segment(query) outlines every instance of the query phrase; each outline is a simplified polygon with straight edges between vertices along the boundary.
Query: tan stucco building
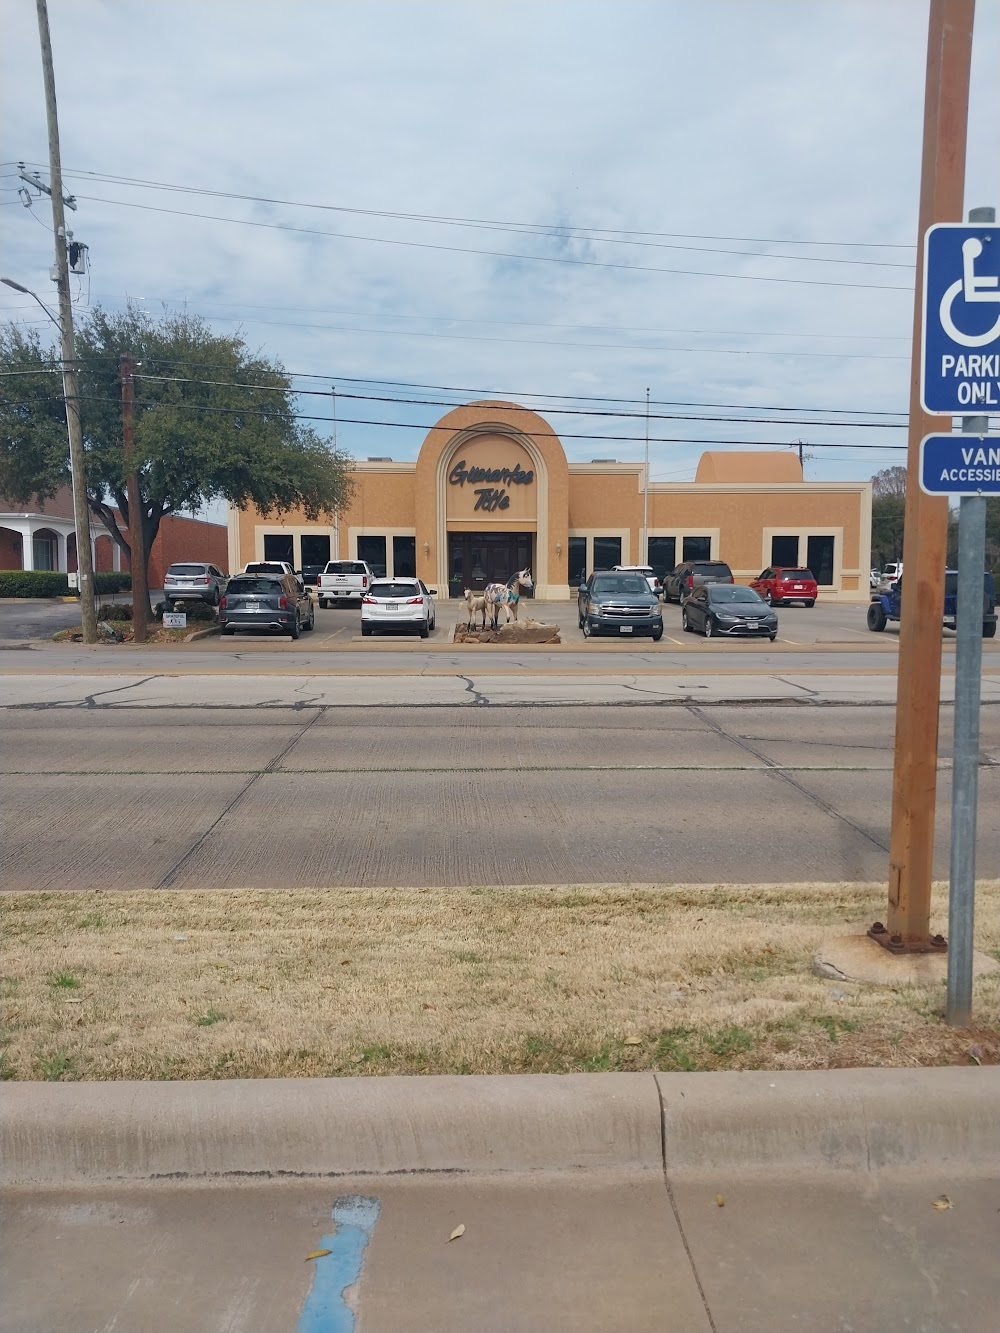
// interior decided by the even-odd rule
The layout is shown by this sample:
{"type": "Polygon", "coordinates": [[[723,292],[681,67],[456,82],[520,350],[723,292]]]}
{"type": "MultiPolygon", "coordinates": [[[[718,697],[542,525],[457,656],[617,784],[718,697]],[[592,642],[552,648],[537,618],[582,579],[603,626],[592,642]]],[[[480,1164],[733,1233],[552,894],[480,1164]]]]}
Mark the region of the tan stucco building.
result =
{"type": "Polygon", "coordinates": [[[229,512],[229,559],[231,571],[254,559],[289,559],[296,569],[334,559],[366,559],[380,575],[417,574],[446,598],[507,578],[529,565],[541,600],[570,599],[581,577],[597,568],[642,561],[644,514],[648,515],[648,561],[661,575],[685,559],[716,558],[728,561],[738,581],[749,581],[771,564],[810,565],[820,583],[822,600],[867,600],[870,559],[871,489],[869,482],[805,482],[798,458],[790,451],[704,453],[693,484],[650,483],[645,496],[643,464],[610,460],[569,464],[560,440],[542,416],[511,403],[485,399],[452,410],[429,430],[415,463],[373,458],[353,465],[355,490],[349,506],[331,522],[310,523],[299,513],[268,519],[251,508],[229,512]]]}

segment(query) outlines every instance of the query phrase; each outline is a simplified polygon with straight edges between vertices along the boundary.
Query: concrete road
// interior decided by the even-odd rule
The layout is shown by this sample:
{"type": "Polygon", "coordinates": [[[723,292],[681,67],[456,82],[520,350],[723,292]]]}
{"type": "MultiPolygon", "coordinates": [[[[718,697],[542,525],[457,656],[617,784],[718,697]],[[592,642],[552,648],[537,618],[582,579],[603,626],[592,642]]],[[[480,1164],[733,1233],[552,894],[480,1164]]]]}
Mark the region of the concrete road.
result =
{"type": "MultiPolygon", "coordinates": [[[[145,887],[201,888],[639,882],[764,882],[880,879],[886,873],[894,719],[890,707],[727,706],[504,708],[319,708],[306,703],[299,707],[5,710],[0,716],[0,741],[6,762],[6,834],[0,854],[0,881],[6,889],[145,887]]],[[[980,873],[993,874],[1000,863],[1000,707],[983,708],[979,833],[980,873]]],[[[943,713],[936,872],[947,877],[950,723],[943,713]]]]}

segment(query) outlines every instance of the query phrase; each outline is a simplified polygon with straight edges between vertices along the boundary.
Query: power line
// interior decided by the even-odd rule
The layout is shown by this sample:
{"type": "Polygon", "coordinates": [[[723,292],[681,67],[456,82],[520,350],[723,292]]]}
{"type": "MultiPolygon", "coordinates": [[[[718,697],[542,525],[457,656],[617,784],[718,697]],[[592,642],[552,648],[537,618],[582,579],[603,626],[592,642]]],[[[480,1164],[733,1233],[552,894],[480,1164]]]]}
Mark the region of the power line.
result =
{"type": "Polygon", "coordinates": [[[76,199],[174,216],[211,220],[236,225],[298,234],[319,235],[336,239],[493,258],[500,258],[523,262],[537,262],[570,265],[575,267],[602,268],[640,273],[663,273],[678,276],[693,276],[799,285],[912,292],[912,285],[843,282],[824,279],[812,279],[681,269],[659,266],[627,264],[562,256],[526,255],[522,253],[482,249],[395,238],[377,237],[244,219],[240,219],[125,201],[78,194],[76,199]]]}

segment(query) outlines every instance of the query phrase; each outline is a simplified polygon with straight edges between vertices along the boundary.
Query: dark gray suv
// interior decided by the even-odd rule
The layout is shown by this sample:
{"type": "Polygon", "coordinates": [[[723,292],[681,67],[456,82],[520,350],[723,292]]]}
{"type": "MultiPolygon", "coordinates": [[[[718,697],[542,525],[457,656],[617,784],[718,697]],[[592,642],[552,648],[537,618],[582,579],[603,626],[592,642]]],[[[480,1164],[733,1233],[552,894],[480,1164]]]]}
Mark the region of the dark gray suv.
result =
{"type": "Polygon", "coordinates": [[[640,572],[595,572],[578,590],[578,608],[579,624],[586,638],[599,634],[649,636],[655,641],[661,640],[663,633],[662,613],[658,597],[651,591],[646,577],[640,572]]]}
{"type": "Polygon", "coordinates": [[[691,595],[695,588],[711,583],[726,583],[733,584],[734,580],[731,568],[725,562],[717,560],[695,560],[683,562],[665,577],[663,585],[664,601],[670,600],[679,603],[691,595]]]}

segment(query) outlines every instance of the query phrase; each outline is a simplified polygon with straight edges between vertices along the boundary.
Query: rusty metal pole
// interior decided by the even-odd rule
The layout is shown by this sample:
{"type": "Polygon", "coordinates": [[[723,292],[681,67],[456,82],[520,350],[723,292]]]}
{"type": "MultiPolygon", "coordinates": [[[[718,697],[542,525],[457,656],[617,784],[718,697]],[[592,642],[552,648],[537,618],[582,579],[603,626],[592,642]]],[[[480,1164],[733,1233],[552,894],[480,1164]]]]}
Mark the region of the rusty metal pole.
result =
{"type": "Polygon", "coordinates": [[[138,471],[134,459],[134,359],[122,355],[121,360],[123,456],[126,470],[129,527],[130,564],[132,588],[133,626],[133,640],[137,643],[145,643],[148,637],[148,595],[144,546],[142,505],[138,471]]]}
{"type": "Polygon", "coordinates": [[[950,422],[923,413],[920,404],[923,252],[926,231],[933,223],[963,220],[969,85],[975,0],[931,0],[930,8],[912,354],[902,592],[890,854],[887,928],[868,932],[894,951],[927,951],[945,946],[942,938],[930,936],[930,911],[936,790],[942,630],[948,518],[948,498],[927,496],[919,486],[919,443],[926,433],[951,430],[950,422]]]}

